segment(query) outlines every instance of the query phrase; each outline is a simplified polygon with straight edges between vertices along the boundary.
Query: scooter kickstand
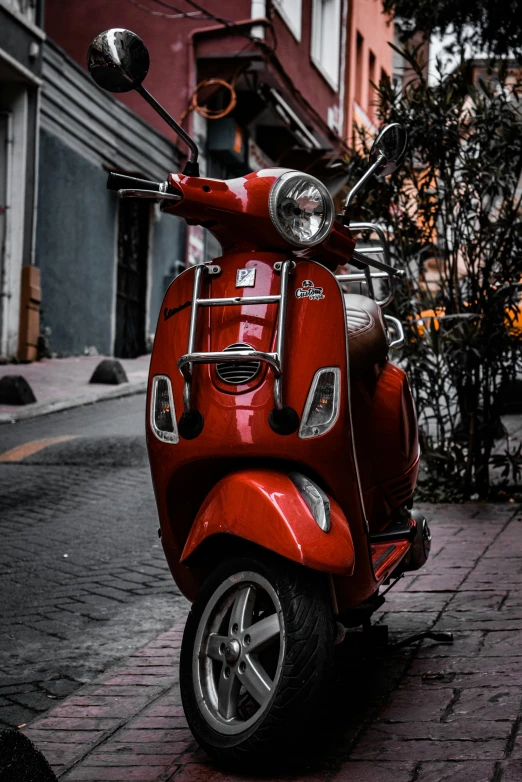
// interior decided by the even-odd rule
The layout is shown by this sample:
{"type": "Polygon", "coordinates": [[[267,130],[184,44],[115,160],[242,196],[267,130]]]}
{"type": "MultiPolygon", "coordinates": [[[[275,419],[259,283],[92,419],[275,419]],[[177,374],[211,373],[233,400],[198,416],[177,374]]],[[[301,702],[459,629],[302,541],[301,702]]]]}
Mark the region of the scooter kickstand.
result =
{"type": "Polygon", "coordinates": [[[389,645],[388,626],[384,624],[376,625],[372,625],[370,619],[366,619],[362,624],[364,640],[367,646],[371,646],[378,649],[387,649],[389,645]]]}
{"type": "Polygon", "coordinates": [[[453,634],[450,632],[445,632],[425,631],[408,637],[396,643],[392,644],[388,643],[388,625],[372,625],[369,618],[363,621],[362,625],[364,641],[367,647],[371,646],[379,650],[391,653],[398,649],[404,648],[424,639],[434,640],[439,643],[446,644],[453,644],[453,634]]]}
{"type": "Polygon", "coordinates": [[[426,631],[410,636],[403,640],[388,646],[388,651],[393,651],[413,644],[418,641],[426,639],[433,640],[439,643],[446,644],[453,644],[453,633],[449,632],[443,632],[426,631]]]}

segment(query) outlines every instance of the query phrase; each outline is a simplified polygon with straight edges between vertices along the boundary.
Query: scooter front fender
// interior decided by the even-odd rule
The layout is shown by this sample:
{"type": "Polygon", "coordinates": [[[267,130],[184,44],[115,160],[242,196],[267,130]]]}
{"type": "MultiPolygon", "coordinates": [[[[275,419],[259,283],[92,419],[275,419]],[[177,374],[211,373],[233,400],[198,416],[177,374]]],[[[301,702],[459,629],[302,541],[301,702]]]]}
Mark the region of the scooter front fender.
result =
{"type": "Polygon", "coordinates": [[[181,556],[181,562],[190,565],[189,559],[204,541],[216,535],[229,534],[251,542],[312,569],[345,576],[351,575],[354,567],[354,548],[348,522],[338,504],[330,497],[331,526],[329,532],[324,532],[316,522],[297,488],[287,475],[275,470],[263,469],[252,469],[233,473],[221,479],[208,494],[193,524],[181,556]]]}

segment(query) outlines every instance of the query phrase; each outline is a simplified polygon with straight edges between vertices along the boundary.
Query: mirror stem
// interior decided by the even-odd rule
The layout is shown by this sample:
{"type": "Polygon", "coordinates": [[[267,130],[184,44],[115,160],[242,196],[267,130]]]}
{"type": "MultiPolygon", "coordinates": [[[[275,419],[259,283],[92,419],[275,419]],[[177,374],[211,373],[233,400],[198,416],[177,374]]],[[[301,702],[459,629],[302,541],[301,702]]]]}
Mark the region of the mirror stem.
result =
{"type": "Polygon", "coordinates": [[[154,109],[162,118],[188,146],[192,153],[190,158],[187,162],[183,171],[184,175],[199,177],[198,148],[194,140],[188,134],[165,110],[151,94],[140,84],[136,90],[154,109]]]}
{"type": "Polygon", "coordinates": [[[377,159],[355,185],[349,193],[344,204],[344,223],[345,225],[349,223],[348,214],[348,208],[352,199],[355,195],[367,182],[372,176],[378,172],[378,170],[386,161],[385,155],[381,153],[377,159]]]}

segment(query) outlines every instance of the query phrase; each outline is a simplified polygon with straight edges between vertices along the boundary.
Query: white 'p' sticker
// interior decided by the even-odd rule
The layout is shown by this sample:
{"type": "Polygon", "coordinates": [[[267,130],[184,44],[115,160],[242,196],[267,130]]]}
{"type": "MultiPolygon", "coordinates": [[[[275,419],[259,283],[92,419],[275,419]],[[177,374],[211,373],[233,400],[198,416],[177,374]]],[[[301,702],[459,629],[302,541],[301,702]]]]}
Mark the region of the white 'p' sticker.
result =
{"type": "Polygon", "coordinates": [[[242,269],[238,269],[236,275],[236,287],[255,287],[256,268],[244,268],[242,269]]]}

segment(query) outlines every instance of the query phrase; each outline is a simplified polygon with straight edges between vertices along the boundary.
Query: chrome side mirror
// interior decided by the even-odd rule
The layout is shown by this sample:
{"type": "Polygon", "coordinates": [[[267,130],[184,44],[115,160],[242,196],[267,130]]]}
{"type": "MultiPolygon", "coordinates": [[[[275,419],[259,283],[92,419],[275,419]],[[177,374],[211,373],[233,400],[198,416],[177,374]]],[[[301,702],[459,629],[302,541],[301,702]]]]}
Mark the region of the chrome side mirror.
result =
{"type": "Polygon", "coordinates": [[[396,170],[403,158],[407,147],[407,133],[404,127],[398,123],[392,123],[384,128],[377,137],[374,142],[370,151],[370,159],[372,163],[381,160],[381,164],[376,173],[381,176],[386,176],[392,173],[396,170]]]}
{"type": "Polygon", "coordinates": [[[91,44],[88,51],[88,69],[95,82],[102,88],[111,92],[122,93],[136,89],[140,86],[148,73],[150,62],[148,50],[139,36],[129,30],[118,28],[113,28],[98,35],[91,44]]]}
{"type": "Polygon", "coordinates": [[[370,160],[371,164],[369,168],[348,194],[344,206],[344,224],[349,224],[348,207],[353,197],[369,180],[373,175],[382,176],[387,176],[396,170],[403,158],[407,147],[407,133],[404,127],[398,123],[392,123],[384,128],[376,138],[370,151],[370,160]]]}
{"type": "Polygon", "coordinates": [[[98,86],[111,92],[120,93],[136,90],[180,137],[187,145],[191,151],[191,155],[185,166],[183,173],[189,176],[199,177],[198,150],[196,143],[145,88],[142,83],[148,72],[150,61],[148,50],[139,36],[128,30],[121,28],[112,28],[98,35],[88,49],[88,70],[98,86]]]}

